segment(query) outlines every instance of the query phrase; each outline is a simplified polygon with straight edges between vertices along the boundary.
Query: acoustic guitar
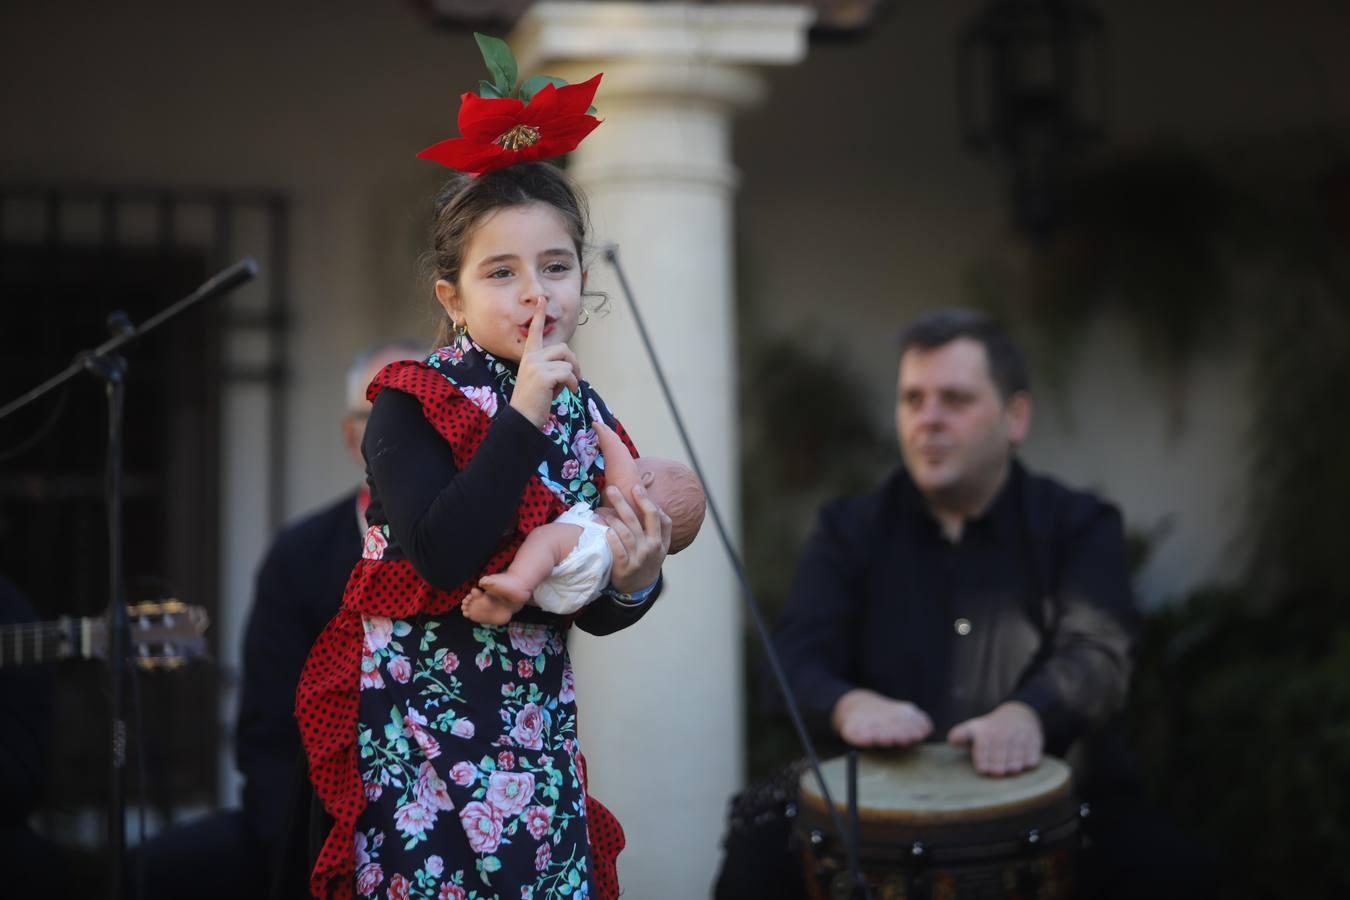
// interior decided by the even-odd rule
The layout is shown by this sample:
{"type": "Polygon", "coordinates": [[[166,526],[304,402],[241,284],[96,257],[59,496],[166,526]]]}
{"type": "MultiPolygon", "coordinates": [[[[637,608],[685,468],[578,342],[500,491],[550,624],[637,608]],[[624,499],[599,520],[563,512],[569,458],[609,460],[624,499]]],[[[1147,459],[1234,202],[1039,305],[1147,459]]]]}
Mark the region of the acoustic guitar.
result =
{"type": "MultiPolygon", "coordinates": [[[[127,609],[129,623],[128,636],[129,660],[143,670],[174,669],[205,653],[204,634],[210,623],[204,608],[187,605],[175,599],[130,605],[127,609]]],[[[71,659],[107,659],[110,637],[107,619],[106,615],[99,617],[63,617],[58,620],[0,626],[0,668],[48,663],[71,659]]]]}

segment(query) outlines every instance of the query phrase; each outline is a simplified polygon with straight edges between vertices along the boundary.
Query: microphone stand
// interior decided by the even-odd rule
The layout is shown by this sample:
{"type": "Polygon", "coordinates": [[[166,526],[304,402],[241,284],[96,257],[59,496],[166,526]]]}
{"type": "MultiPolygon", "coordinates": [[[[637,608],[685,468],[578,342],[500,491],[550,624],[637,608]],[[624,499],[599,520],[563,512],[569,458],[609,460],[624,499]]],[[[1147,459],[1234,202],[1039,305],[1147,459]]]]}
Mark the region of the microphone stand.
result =
{"type": "Polygon", "coordinates": [[[259,268],[253,258],[246,258],[212,277],[191,294],[161,311],[137,328],[121,310],[107,317],[112,337],[92,350],[81,352],[67,368],[0,409],[0,421],[87,370],[104,383],[107,400],[106,499],[109,544],[108,599],[108,664],[110,672],[109,711],[111,723],[111,757],[109,774],[108,837],[110,860],[108,871],[108,896],[114,900],[122,896],[125,856],[125,808],[124,771],[126,760],[127,729],[123,713],[123,688],[129,632],[124,579],[123,481],[123,430],[127,361],[117,351],[205,299],[225,294],[256,275],[259,268]]]}
{"type": "Polygon", "coordinates": [[[850,762],[849,776],[852,829],[845,828],[843,819],[835,806],[822,772],[819,757],[801,716],[799,708],[769,634],[768,628],[754,596],[743,566],[733,546],[727,529],[712,496],[698,458],[656,354],[625,273],[619,262],[617,244],[608,244],[603,251],[604,257],[616,275],[682,442],[694,471],[705,488],[707,508],[740,585],[742,596],[748,609],[795,730],[804,750],[839,839],[844,843],[853,884],[852,896],[864,900],[872,896],[871,888],[863,880],[858,859],[856,813],[856,755],[850,762]]]}

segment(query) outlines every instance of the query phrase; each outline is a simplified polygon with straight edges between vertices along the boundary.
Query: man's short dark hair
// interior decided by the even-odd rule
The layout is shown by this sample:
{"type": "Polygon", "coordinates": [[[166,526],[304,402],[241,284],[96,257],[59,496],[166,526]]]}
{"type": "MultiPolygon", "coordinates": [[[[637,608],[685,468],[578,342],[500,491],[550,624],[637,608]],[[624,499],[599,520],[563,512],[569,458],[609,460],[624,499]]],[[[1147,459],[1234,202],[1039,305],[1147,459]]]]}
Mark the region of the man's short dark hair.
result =
{"type": "Polygon", "coordinates": [[[1031,389],[1029,375],[1024,355],[999,323],[985,314],[971,309],[951,307],[937,310],[919,317],[907,324],[900,333],[898,343],[901,357],[911,349],[930,350],[938,348],[960,338],[968,338],[979,342],[985,350],[992,379],[1005,401],[1018,392],[1027,392],[1031,389]]]}

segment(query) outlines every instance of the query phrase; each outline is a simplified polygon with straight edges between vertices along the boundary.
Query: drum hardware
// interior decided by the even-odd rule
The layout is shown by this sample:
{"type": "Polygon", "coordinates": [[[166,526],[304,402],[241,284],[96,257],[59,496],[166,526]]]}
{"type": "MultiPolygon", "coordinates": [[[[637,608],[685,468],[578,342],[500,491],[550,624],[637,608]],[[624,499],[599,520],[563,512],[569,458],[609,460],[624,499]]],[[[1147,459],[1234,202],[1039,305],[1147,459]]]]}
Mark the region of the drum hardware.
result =
{"type": "MultiPolygon", "coordinates": [[[[905,751],[863,754],[858,765],[859,866],[867,886],[878,900],[1054,900],[1071,897],[1084,808],[1072,795],[1069,766],[1050,756],[1034,771],[1004,778],[986,778],[975,773],[965,749],[939,745],[925,745],[905,751]]],[[[808,883],[808,894],[818,900],[849,898],[853,882],[847,869],[842,835],[830,827],[823,799],[808,779],[802,777],[795,829],[808,883]]],[[[833,759],[822,765],[832,787],[842,788],[847,760],[833,759]]]]}

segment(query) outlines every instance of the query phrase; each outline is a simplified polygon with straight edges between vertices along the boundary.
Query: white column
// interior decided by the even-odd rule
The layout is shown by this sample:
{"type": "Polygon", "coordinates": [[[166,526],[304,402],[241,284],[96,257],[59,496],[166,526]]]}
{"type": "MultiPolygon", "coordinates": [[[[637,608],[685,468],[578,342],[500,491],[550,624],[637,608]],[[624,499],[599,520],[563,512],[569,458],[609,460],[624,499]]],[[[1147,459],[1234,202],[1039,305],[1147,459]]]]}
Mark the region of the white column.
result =
{"type": "MultiPolygon", "coordinates": [[[[544,72],[575,82],[605,72],[595,104],[603,123],[570,158],[570,172],[590,200],[594,243],[614,241],[708,480],[708,484],[734,538],[739,532],[733,196],[738,176],[731,160],[731,116],[760,97],[764,86],[752,65],[796,63],[804,57],[811,14],[801,6],[594,3],[538,3],[522,20],[511,40],[525,73],[544,72]]],[[[627,896],[659,899],[707,896],[717,865],[726,801],[743,780],[742,610],[734,576],[710,518],[694,546],[666,563],[666,593],[637,627],[603,639],[574,632],[573,647],[583,741],[594,795],[614,810],[627,832],[628,847],[620,857],[620,878],[627,896]]],[[[592,316],[574,340],[586,376],[622,420],[643,454],[686,458],[618,283],[598,252],[590,263],[589,286],[608,293],[607,315],[592,316]]]]}

